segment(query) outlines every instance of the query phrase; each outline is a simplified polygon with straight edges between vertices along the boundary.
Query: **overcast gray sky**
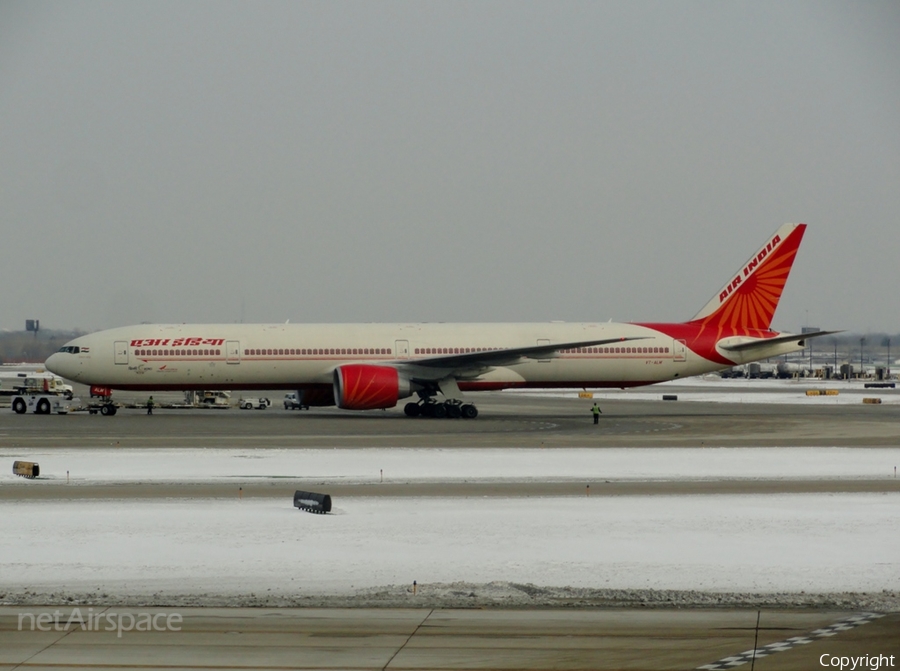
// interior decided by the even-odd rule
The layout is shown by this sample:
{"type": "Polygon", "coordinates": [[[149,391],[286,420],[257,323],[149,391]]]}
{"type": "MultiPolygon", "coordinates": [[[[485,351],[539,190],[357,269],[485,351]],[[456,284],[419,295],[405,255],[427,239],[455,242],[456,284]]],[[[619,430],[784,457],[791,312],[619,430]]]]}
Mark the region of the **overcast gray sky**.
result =
{"type": "Polygon", "coordinates": [[[779,225],[799,221],[810,224],[773,326],[788,331],[808,325],[859,331],[900,331],[900,4],[817,2],[544,2],[3,2],[0,6],[0,328],[22,330],[26,318],[39,318],[44,328],[96,329],[140,322],[523,321],[685,320],[692,317],[779,225]]]}

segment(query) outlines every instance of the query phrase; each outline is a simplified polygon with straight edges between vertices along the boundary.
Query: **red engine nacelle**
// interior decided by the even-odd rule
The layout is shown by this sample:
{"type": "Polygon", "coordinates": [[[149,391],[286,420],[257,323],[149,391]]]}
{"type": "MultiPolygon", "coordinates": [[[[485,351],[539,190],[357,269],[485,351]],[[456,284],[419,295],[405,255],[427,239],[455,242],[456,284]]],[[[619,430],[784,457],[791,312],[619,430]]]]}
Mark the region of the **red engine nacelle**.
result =
{"type": "Polygon", "coordinates": [[[394,407],[399,399],[410,396],[412,392],[410,381],[399,374],[398,370],[393,367],[362,364],[349,364],[337,367],[334,372],[334,398],[338,407],[345,409],[362,410],[394,407]]]}

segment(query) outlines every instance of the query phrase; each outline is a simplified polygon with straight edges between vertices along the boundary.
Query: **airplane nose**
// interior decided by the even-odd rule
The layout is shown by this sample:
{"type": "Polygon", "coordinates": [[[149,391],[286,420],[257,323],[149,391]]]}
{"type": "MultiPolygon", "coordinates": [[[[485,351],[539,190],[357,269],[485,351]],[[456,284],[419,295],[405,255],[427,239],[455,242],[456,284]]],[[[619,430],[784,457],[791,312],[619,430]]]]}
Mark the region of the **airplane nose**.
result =
{"type": "Polygon", "coordinates": [[[75,379],[77,374],[77,369],[72,360],[72,355],[58,352],[51,355],[45,362],[45,367],[53,373],[67,379],[75,379]]]}
{"type": "Polygon", "coordinates": [[[55,374],[62,376],[62,374],[59,370],[59,367],[61,356],[59,353],[55,353],[49,356],[44,364],[46,368],[55,374]]]}

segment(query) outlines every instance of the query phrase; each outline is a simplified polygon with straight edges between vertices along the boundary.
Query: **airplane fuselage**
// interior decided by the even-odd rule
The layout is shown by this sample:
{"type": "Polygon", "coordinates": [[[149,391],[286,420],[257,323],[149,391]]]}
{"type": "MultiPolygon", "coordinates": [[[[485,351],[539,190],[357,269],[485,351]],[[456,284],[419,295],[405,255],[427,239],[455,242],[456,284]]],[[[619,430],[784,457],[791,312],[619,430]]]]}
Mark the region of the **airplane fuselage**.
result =
{"type": "Polygon", "coordinates": [[[139,325],[108,330],[74,339],[46,361],[47,368],[61,376],[85,384],[127,390],[297,389],[304,405],[332,405],[357,410],[394,407],[400,399],[418,395],[419,401],[403,408],[408,415],[477,417],[477,409],[460,398],[462,392],[522,387],[544,388],[632,387],[692,376],[803,349],[805,338],[828,334],[782,335],[770,330],[770,324],[804,232],[804,224],[785,224],[752,256],[689,322],[675,323],[306,324],[139,325]],[[439,405],[434,399],[438,393],[448,399],[439,405]]]}
{"type": "MultiPolygon", "coordinates": [[[[124,327],[76,338],[67,345],[72,351],[55,353],[46,365],[66,378],[88,385],[101,385],[124,390],[257,389],[298,389],[332,385],[334,368],[351,363],[415,366],[416,361],[457,354],[490,351],[547,344],[630,338],[618,344],[566,349],[545,358],[524,358],[510,365],[489,367],[458,379],[461,391],[520,387],[557,388],[640,386],[727,368],[741,361],[718,356],[712,361],[687,346],[688,338],[676,337],[646,325],[614,323],[575,323],[459,324],[425,323],[415,324],[294,324],[144,325],[124,327]]],[[[773,345],[771,356],[799,349],[796,345],[773,345]]]]}

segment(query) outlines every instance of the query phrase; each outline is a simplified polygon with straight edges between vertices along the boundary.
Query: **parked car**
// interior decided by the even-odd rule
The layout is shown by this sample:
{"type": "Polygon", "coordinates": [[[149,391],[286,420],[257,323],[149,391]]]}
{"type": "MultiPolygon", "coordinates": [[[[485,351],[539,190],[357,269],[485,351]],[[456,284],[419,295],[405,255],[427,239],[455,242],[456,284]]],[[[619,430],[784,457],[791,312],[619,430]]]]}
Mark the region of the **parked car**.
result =
{"type": "Polygon", "coordinates": [[[285,395],[283,403],[286,410],[303,409],[309,409],[309,406],[302,403],[297,392],[293,392],[285,395]]]}
{"type": "Polygon", "coordinates": [[[271,401],[267,398],[255,398],[243,399],[243,398],[239,400],[239,409],[265,409],[271,405],[271,401]]]}

